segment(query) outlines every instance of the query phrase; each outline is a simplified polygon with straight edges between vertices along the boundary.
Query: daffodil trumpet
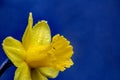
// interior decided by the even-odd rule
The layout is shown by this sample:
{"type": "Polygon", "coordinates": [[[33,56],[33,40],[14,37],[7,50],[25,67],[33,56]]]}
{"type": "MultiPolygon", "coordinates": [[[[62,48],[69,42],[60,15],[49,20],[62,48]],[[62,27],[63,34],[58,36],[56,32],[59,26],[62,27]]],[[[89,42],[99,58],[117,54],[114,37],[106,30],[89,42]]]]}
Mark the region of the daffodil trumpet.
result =
{"type": "Polygon", "coordinates": [[[48,78],[54,78],[58,76],[59,71],[63,71],[67,68],[70,68],[73,64],[73,62],[71,58],[73,54],[73,48],[71,44],[70,46],[70,41],[69,41],[63,36],[62,36],[59,34],[55,35],[51,40],[51,33],[49,27],[49,26],[45,20],[40,21],[36,24],[33,27],[33,22],[32,13],[29,14],[27,29],[26,27],[26,29],[23,35],[22,40],[23,41],[19,41],[14,38],[10,36],[9,36],[4,39],[2,44],[4,52],[5,52],[7,56],[11,61],[17,68],[15,72],[14,80],[48,80],[48,78]]]}

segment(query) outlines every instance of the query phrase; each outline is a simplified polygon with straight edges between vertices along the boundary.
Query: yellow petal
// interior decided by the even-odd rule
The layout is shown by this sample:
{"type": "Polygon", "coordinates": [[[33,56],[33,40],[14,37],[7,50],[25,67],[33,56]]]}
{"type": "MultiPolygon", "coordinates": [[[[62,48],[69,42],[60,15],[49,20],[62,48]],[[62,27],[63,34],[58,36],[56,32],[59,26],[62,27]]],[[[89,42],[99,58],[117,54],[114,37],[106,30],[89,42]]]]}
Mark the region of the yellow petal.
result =
{"type": "Polygon", "coordinates": [[[56,78],[58,75],[59,71],[55,69],[52,67],[42,67],[38,69],[40,70],[39,71],[44,75],[47,77],[52,78],[56,78]]]}
{"type": "Polygon", "coordinates": [[[26,29],[23,35],[22,39],[22,43],[25,49],[27,50],[29,47],[31,40],[32,28],[33,22],[32,13],[29,14],[29,15],[27,28],[26,29]]]}
{"type": "Polygon", "coordinates": [[[43,20],[39,22],[33,27],[32,38],[32,42],[31,40],[32,44],[32,45],[36,46],[37,45],[46,45],[50,44],[51,39],[51,35],[49,27],[46,21],[43,20]]]}
{"type": "Polygon", "coordinates": [[[15,73],[14,80],[33,80],[31,79],[30,70],[26,63],[22,63],[24,64],[21,64],[21,66],[17,68],[16,72],[15,73]]]}
{"type": "Polygon", "coordinates": [[[23,36],[22,41],[22,43],[26,50],[31,46],[41,45],[45,45],[50,44],[51,38],[50,30],[48,25],[46,21],[43,20],[39,22],[32,28],[33,22],[32,13],[30,13],[28,21],[28,24],[23,36]]]}
{"type": "Polygon", "coordinates": [[[31,72],[32,80],[49,80],[39,72],[39,71],[40,70],[35,69],[31,70],[31,72]]]}
{"type": "Polygon", "coordinates": [[[19,65],[20,67],[20,63],[21,65],[24,61],[24,57],[25,51],[21,43],[22,42],[20,42],[17,40],[11,37],[7,37],[6,40],[5,38],[2,44],[4,50],[9,59],[13,62],[14,65],[18,67],[19,65]]]}

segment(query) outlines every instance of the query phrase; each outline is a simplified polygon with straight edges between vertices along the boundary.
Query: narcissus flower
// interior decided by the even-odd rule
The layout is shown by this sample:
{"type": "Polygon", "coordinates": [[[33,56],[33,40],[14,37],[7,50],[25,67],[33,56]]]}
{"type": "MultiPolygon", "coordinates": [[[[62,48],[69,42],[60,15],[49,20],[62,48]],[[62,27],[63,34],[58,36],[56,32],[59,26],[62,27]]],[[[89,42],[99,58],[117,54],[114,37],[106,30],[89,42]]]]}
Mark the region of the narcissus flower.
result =
{"type": "Polygon", "coordinates": [[[46,21],[43,20],[39,22],[33,27],[32,28],[33,22],[32,13],[29,14],[28,24],[26,29],[23,35],[22,40],[21,42],[17,40],[10,36],[4,39],[4,40],[2,44],[3,48],[5,52],[8,57],[17,68],[15,73],[14,80],[47,80],[47,78],[54,78],[58,75],[59,71],[64,71],[65,69],[70,67],[73,63],[71,59],[71,58],[73,54],[73,48],[70,44],[70,43],[67,39],[62,36],[61,36],[58,34],[53,37],[51,41],[51,35],[49,27],[46,21]]]}

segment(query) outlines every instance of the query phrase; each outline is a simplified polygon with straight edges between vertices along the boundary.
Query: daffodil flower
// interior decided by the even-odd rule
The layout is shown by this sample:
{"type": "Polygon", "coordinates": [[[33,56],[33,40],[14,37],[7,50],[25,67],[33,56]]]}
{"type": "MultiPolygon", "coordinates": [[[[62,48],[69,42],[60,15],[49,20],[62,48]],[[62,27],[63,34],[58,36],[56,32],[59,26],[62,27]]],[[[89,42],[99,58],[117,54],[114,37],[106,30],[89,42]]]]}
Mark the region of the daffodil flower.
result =
{"type": "Polygon", "coordinates": [[[17,40],[10,36],[9,36],[6,38],[4,40],[2,44],[3,48],[5,52],[8,57],[17,68],[15,72],[14,80],[49,80],[46,78],[54,78],[58,75],[59,71],[63,71],[67,68],[69,68],[72,64],[73,66],[73,62],[71,58],[73,54],[73,48],[70,44],[70,43],[67,39],[62,36],[61,36],[58,34],[53,37],[51,41],[51,35],[49,27],[46,21],[43,20],[38,22],[33,28],[33,22],[32,13],[29,14],[27,29],[26,27],[26,29],[23,35],[22,40],[21,42],[17,40]]]}

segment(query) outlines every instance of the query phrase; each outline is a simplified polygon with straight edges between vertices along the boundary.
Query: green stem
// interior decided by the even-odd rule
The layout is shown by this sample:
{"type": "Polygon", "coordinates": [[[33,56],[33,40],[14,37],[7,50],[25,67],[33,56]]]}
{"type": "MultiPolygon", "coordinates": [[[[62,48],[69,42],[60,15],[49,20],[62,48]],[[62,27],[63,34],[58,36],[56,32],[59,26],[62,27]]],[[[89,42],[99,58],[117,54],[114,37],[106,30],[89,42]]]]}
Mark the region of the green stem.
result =
{"type": "Polygon", "coordinates": [[[13,65],[11,61],[8,59],[6,59],[0,66],[0,78],[4,72],[12,65],[13,65]]]}

